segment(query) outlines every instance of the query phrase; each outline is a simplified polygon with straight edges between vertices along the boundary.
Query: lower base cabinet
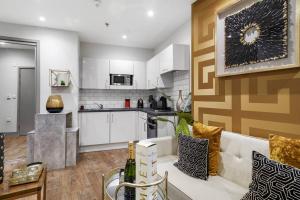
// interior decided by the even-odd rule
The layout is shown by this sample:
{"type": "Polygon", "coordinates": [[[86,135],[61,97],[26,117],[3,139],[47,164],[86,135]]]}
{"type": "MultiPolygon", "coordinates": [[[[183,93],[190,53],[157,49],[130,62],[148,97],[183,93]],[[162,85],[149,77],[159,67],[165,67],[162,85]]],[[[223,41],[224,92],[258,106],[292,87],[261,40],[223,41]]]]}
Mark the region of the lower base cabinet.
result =
{"type": "Polygon", "coordinates": [[[137,140],[136,135],[136,114],[135,112],[131,112],[127,111],[129,112],[111,112],[111,122],[110,139],[110,143],[119,143],[124,142],[133,141],[137,140]]]}
{"type": "MultiPolygon", "coordinates": [[[[157,137],[174,136],[175,134],[175,132],[173,124],[170,122],[159,121],[158,119],[157,124],[157,137]]],[[[175,122],[175,117],[173,116],[160,116],[160,118],[164,118],[173,122],[175,122]]]]}
{"type": "Polygon", "coordinates": [[[96,145],[103,144],[108,144],[110,141],[110,133],[109,114],[111,113],[101,112],[92,112],[90,113],[80,113],[80,146],[96,145]]]}

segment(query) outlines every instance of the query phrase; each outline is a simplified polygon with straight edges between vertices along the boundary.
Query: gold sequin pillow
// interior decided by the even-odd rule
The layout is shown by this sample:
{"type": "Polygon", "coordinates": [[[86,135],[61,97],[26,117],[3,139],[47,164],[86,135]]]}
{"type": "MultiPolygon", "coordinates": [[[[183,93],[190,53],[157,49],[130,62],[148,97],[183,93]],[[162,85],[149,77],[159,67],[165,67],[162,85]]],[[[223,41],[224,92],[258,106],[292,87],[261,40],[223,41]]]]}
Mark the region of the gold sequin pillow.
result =
{"type": "Polygon", "coordinates": [[[219,127],[209,126],[205,125],[199,122],[194,122],[193,127],[193,137],[197,138],[208,139],[209,141],[209,175],[216,176],[218,172],[219,162],[220,145],[220,141],[222,130],[223,129],[219,127]]]}
{"type": "Polygon", "coordinates": [[[300,140],[283,137],[282,136],[274,135],[270,134],[269,138],[270,156],[271,159],[300,169],[300,140]]]}

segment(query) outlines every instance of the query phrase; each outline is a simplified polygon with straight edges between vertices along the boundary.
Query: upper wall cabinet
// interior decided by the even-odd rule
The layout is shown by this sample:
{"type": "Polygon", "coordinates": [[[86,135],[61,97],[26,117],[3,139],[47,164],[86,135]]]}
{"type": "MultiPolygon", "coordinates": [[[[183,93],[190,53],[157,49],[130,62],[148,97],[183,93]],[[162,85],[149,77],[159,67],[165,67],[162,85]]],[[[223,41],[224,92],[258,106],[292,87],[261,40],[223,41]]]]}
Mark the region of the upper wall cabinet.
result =
{"type": "Polygon", "coordinates": [[[160,64],[159,65],[160,70],[160,74],[164,74],[168,72],[182,70],[189,70],[189,64],[190,66],[189,59],[189,47],[188,45],[176,44],[172,44],[162,51],[159,55],[160,64]]]}
{"type": "Polygon", "coordinates": [[[110,74],[128,74],[133,75],[134,73],[134,66],[132,61],[120,60],[110,60],[110,74]]]}
{"type": "Polygon", "coordinates": [[[134,64],[134,77],[133,75],[134,82],[133,80],[134,89],[147,89],[146,82],[146,64],[145,62],[135,61],[134,64]]]}
{"type": "Polygon", "coordinates": [[[101,59],[83,58],[82,63],[82,71],[81,84],[81,88],[86,89],[109,89],[109,60],[103,59],[101,59]]]}

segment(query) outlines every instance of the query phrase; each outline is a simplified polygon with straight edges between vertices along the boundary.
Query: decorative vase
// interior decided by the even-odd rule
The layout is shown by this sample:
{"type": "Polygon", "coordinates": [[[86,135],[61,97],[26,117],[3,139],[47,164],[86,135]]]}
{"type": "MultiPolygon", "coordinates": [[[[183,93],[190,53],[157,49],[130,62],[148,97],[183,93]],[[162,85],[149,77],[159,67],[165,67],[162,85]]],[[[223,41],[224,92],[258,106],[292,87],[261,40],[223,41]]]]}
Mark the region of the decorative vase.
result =
{"type": "Polygon", "coordinates": [[[50,97],[49,95],[46,106],[46,110],[50,113],[58,113],[62,112],[62,111],[64,108],[64,106],[62,98],[60,95],[51,95],[50,97]]]}
{"type": "Polygon", "coordinates": [[[0,133],[0,184],[3,183],[4,175],[4,133],[0,133]]]}
{"type": "Polygon", "coordinates": [[[182,95],[182,90],[179,90],[179,94],[178,99],[176,105],[176,110],[180,112],[181,111],[182,111],[183,98],[182,95]]]}

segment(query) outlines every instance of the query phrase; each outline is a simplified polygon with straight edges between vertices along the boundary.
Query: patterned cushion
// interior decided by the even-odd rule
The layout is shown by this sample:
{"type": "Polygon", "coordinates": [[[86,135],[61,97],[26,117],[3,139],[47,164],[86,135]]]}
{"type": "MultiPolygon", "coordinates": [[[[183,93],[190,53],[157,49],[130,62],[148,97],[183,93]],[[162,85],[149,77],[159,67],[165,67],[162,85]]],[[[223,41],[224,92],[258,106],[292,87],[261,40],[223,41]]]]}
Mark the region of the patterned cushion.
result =
{"type": "Polygon", "coordinates": [[[249,192],[240,200],[296,200],[300,199],[300,170],[287,165],[281,164],[275,161],[269,159],[263,155],[257,152],[253,151],[252,181],[249,187],[249,192]]]}
{"type": "Polygon", "coordinates": [[[179,159],[177,163],[174,164],[177,168],[186,174],[193,177],[198,178],[205,180],[207,180],[208,176],[208,140],[206,139],[200,139],[194,138],[180,134],[178,140],[179,155],[179,159]]]}
{"type": "Polygon", "coordinates": [[[193,127],[193,135],[195,138],[199,138],[208,139],[209,141],[209,173],[210,175],[215,176],[218,174],[220,150],[220,141],[222,130],[223,129],[219,127],[209,126],[205,125],[199,122],[194,122],[193,127]]]}
{"type": "Polygon", "coordinates": [[[270,134],[269,138],[270,152],[270,158],[281,163],[289,165],[297,168],[300,169],[300,140],[298,139],[287,138],[285,137],[270,134]]]}

